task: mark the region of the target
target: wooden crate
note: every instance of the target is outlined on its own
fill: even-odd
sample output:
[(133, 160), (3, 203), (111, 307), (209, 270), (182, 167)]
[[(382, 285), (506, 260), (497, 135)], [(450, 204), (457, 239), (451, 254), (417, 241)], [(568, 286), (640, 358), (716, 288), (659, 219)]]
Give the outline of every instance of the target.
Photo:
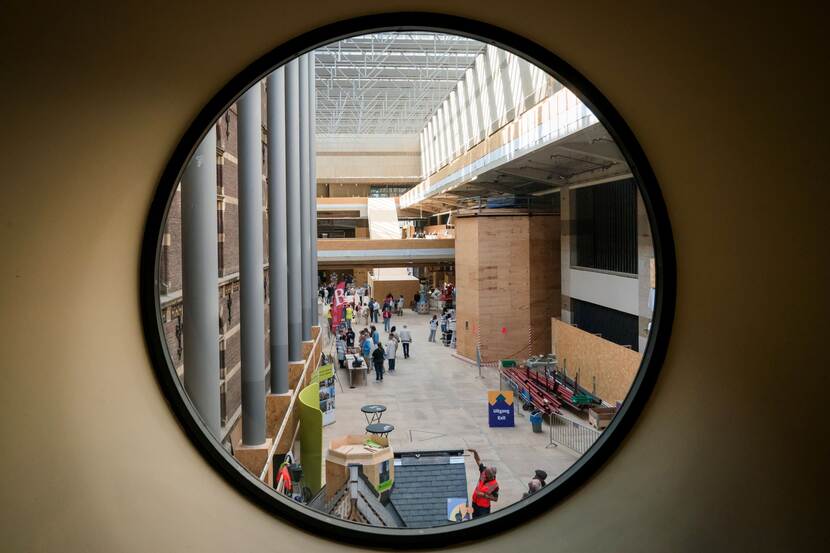
[(589, 423), (599, 430), (606, 428), (616, 413), (616, 407), (595, 407), (590, 409), (589, 410)]

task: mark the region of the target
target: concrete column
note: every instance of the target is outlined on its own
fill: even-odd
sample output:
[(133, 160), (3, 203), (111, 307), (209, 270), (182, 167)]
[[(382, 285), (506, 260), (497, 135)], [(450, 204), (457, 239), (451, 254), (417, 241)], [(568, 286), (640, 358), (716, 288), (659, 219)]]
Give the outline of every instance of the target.
[(440, 166), (449, 161), (449, 156), (447, 142), (448, 137), (446, 131), (445, 117), (444, 115), (445, 107), (444, 109), (445, 103), (437, 110), (437, 133), (439, 144), (440, 159), (439, 166)]
[(427, 174), (426, 168), (425, 145), (424, 134), (425, 136), (425, 130), (422, 130), (419, 134), (420, 156), (420, 165), (421, 177), (425, 178)]
[(260, 84), (256, 82), (238, 101), (239, 139), (239, 241), (241, 314), (240, 323), (242, 398), (242, 423), (243, 445), (257, 445), (265, 442), (265, 363), (264, 350), (263, 243), (262, 157), (261, 94)]
[(285, 99), (285, 68), (281, 67), (269, 75), (267, 81), (267, 105), (269, 137), (268, 144), (268, 167), (269, 249), (270, 277), (269, 281), (270, 351), (271, 371), (270, 375), (271, 393), (276, 394), (288, 393), (288, 263), (286, 227), (286, 126)]
[(311, 303), (313, 295), (316, 291), (311, 289), (311, 246), (310, 205), (309, 158), (309, 118), (308, 55), (299, 58), (299, 103), (300, 189), (300, 209), (302, 256), (301, 269), (302, 291), (301, 299), (302, 327), (302, 337), (304, 341), (311, 340)]
[(448, 122), (448, 133), (450, 149), (450, 161), (456, 158), (460, 151), (460, 142), (458, 139), (458, 121), (456, 109), (457, 107), (457, 95), (455, 91), (451, 91), (446, 103), (448, 108), (447, 114)]
[[(490, 130), (494, 123), (499, 120), (498, 104), (496, 100), (495, 92), (496, 84), (492, 69), (492, 65), (497, 63), (497, 56), (495, 47), (487, 47), (484, 62), (484, 74), (482, 95), (487, 94), (487, 103), (484, 104), (489, 107), (485, 114), (485, 129), (484, 138), (490, 134)], [(482, 104), (484, 102), (482, 97)]]
[(482, 54), (477, 58), (476, 63), (473, 69), (473, 79), (475, 87), (474, 100), (476, 110), (476, 114), (478, 126), (478, 135), (477, 140), (484, 140), (488, 134), (487, 130), (488, 126), (487, 117), (484, 111), (485, 103), (484, 98), (485, 92), (483, 83), (486, 83), (486, 76), (484, 68), (487, 62), (486, 55)]
[(302, 344), (302, 280), (301, 276), (302, 254), (300, 219), (300, 143), (299, 94), (299, 60), (293, 60), (286, 65), (285, 73), (286, 153), (286, 206), (288, 293), (288, 345), (290, 361), (303, 361)]
[(519, 71), (521, 99), (516, 99), (517, 112), (528, 109), (533, 104), (528, 102), (528, 98), (531, 98), (534, 91), (533, 86), (533, 78), (531, 72), (531, 64), (520, 58), (516, 59)]
[(640, 192), (637, 189), (637, 225), (638, 259), (638, 272), (639, 340), (638, 344), (640, 353), (644, 353), (650, 331), (656, 290), (656, 272), (654, 251), (651, 230), (647, 212)]
[(569, 186), (562, 186), (560, 190), (560, 243), (561, 265), (561, 321), (571, 324), (572, 320), (572, 313), (570, 293), (571, 246), (571, 237), (573, 229), (573, 225), (571, 211), (571, 195)]
[(516, 100), (513, 96), (510, 77), (508, 52), (499, 49), (497, 56), (499, 71), (499, 79), (501, 86), (501, 94), (503, 98), (503, 102), (505, 114), (510, 115), (508, 122), (516, 117)]
[(317, 300), (317, 291), (319, 279), (318, 274), (317, 231), (317, 201), (316, 140), (316, 68), (315, 53), (308, 54), (309, 64), (309, 163), (311, 234), (311, 307), (312, 311), (311, 324), (315, 326), (319, 324), (319, 312)]
[(438, 148), (439, 142), (437, 138), (437, 118), (433, 117), (429, 124), (430, 136), (429, 134), (431, 168), (430, 173), (436, 172), (440, 166), (440, 158)]
[(218, 263), (217, 240), (216, 189), (217, 178), (216, 161), (216, 138), (215, 129), (211, 128), (186, 168), (181, 183), (183, 341), (184, 387), (203, 420), (214, 436), (220, 437), (220, 400), (218, 306)]
[(471, 145), (477, 143), (477, 134), (474, 129), (472, 113), (474, 98), (472, 91), (475, 85), (471, 83), (469, 76), (474, 74), (472, 71), (468, 71), (463, 78), (465, 99), (464, 106), (465, 104), (464, 114), (469, 132), (469, 140)]

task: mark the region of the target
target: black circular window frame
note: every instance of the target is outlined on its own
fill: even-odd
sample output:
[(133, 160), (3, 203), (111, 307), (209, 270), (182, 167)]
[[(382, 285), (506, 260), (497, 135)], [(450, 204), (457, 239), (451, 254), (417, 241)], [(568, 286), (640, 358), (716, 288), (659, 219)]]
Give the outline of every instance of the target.
[[(511, 529), (546, 512), (578, 489), (609, 459), (630, 430), (649, 397), (666, 354), (674, 315), (676, 288), (676, 267), (673, 240), (667, 210), (655, 177), (643, 151), (626, 123), (599, 90), (569, 64), (539, 45), (502, 28), (461, 17), (421, 12), (398, 12), (360, 17), (327, 25), (290, 40), (253, 62), (221, 89), (198, 114), (177, 146), (163, 173), (150, 208), (143, 239), (140, 267), (140, 303), (145, 339), (158, 382), (171, 408), (188, 437), (211, 465), (236, 489), (259, 506), (284, 520), (316, 535), (366, 547), (387, 548), (431, 548), (475, 540)], [(418, 31), (441, 32), (468, 37), (505, 49), (539, 66), (566, 86), (589, 107), (608, 131), (625, 157), (641, 193), (651, 226), (656, 268), (656, 298), (651, 331), (640, 368), (631, 388), (618, 413), (593, 446), (569, 468), (540, 492), (484, 518), (464, 523), (432, 528), (380, 528), (351, 523), (328, 516), (292, 502), (248, 473), (210, 433), (186, 395), (168, 354), (162, 327), (158, 277), (159, 255), (166, 214), (173, 195), (187, 162), (201, 140), (225, 111), (251, 86), (285, 63), (317, 47), (370, 32)]]

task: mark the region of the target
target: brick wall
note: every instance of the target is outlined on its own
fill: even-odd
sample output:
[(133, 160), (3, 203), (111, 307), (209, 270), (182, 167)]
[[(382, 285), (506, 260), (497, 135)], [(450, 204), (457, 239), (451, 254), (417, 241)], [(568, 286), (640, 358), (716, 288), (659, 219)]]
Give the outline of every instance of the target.
[(224, 276), (239, 272), (239, 243), (238, 214), (238, 206), (234, 203), (225, 203), (224, 218), (224, 239), (221, 245), (222, 251), (223, 265), (218, 273)]
[(182, 253), (181, 246), (181, 190), (177, 188), (172, 199), (165, 227), (160, 258), (160, 277), (162, 293), (171, 293), (181, 289), (181, 257)]

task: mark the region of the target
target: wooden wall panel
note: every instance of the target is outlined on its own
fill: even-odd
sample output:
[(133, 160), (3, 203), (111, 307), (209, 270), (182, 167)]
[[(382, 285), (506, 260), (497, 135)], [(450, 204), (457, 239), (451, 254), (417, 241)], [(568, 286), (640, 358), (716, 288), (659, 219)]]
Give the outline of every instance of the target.
[(356, 286), (359, 286), (368, 284), (368, 269), (364, 268), (356, 267), (353, 270), (353, 281)]
[(559, 366), (566, 366), (568, 376), (573, 377), (578, 370), (580, 385), (589, 390), (592, 390), (592, 380), (596, 376), (596, 394), (603, 400), (612, 404), (625, 398), (639, 368), (642, 357), (640, 353), (613, 343), (554, 318), (552, 322), (552, 339)]
[(535, 353), (548, 353), (550, 349), (550, 318), (559, 313), (561, 304), (559, 248), (559, 216), (540, 216), (517, 215), (509, 216), (459, 217), (456, 227), (456, 272), (458, 306), (457, 319), (458, 337), (457, 346), (459, 354), (475, 360), (476, 329), (480, 326), (481, 357), (485, 363), (505, 358), (526, 358), (529, 354), (528, 344), (532, 328)]
[[(396, 300), (402, 294), (405, 300), (405, 305), (408, 306), (413, 299), (415, 294), (419, 292), (420, 288), (420, 283), (418, 279), (404, 280), (378, 280), (370, 279), (369, 285), (371, 286), (371, 294), (378, 302), (382, 303), (387, 294), (391, 293)], [(393, 316), (393, 325), (395, 319)]]
[(483, 361), (489, 362), (526, 355), (530, 321), (529, 242), (529, 218), (525, 216), (493, 217), (480, 217), (478, 222), (479, 236), (479, 313), (481, 321), (481, 355)]
[(561, 314), (561, 266), (560, 243), (560, 221), (558, 215), (547, 215), (530, 217), (530, 307), (531, 311), (530, 320), (533, 331), (532, 354), (543, 354), (551, 352), (551, 318)]
[(457, 291), (456, 296), (457, 339), (456, 347), (459, 354), (470, 359), (476, 359), (476, 340), (475, 329), (479, 322), (479, 316), (478, 267), (479, 263), (478, 244), (478, 218), (470, 217), (459, 219), (456, 226), (455, 252), (456, 282)]

